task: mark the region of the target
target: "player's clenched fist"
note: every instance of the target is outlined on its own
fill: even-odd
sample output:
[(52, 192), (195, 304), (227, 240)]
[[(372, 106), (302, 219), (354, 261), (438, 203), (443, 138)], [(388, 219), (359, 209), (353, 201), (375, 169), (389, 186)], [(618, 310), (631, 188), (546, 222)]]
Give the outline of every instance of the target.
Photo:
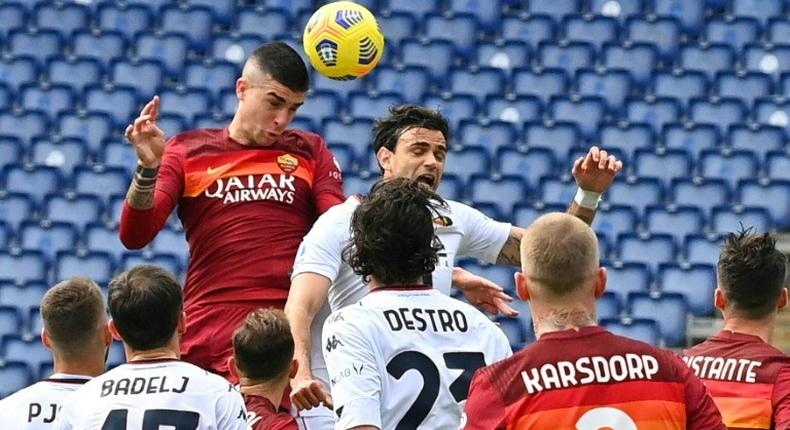
[(293, 404), (300, 410), (311, 409), (319, 406), (322, 402), (326, 408), (332, 409), (333, 405), (331, 397), (320, 381), (310, 378), (295, 378), (291, 380), (291, 389), (290, 398)]
[(133, 123), (127, 126), (125, 133), (126, 138), (132, 143), (140, 163), (147, 168), (154, 168), (159, 166), (165, 146), (165, 133), (155, 124), (158, 117), (160, 99), (155, 96), (147, 103)]

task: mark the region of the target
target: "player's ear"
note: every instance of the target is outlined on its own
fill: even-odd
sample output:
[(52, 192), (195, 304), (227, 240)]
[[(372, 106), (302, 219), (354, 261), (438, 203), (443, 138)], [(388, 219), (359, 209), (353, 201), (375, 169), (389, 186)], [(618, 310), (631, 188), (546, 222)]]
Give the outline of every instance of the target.
[(606, 288), (606, 284), (608, 277), (607, 271), (605, 267), (599, 267), (596, 272), (595, 277), (595, 287), (594, 294), (596, 299), (601, 297), (604, 293)]
[(227, 359), (227, 364), (228, 370), (233, 379), (238, 380), (239, 380), (238, 368), (236, 367), (236, 363), (235, 356), (232, 356)]
[(244, 77), (240, 77), (236, 80), (235, 87), (235, 92), (237, 97), (240, 101), (244, 99), (246, 91), (249, 87), (248, 83)]
[(120, 341), (124, 341), (123, 340), (115, 325), (113, 320), (108, 321), (108, 328), (111, 335), (113, 339)]
[(187, 319), (186, 314), (183, 310), (179, 316), (179, 318), (177, 327), (177, 331), (179, 335), (183, 335), (186, 331), (187, 323)]
[(519, 298), (524, 301), (530, 301), (529, 293), (527, 288), (527, 284), (528, 280), (527, 280), (525, 275), (521, 272), (515, 272), (514, 276), (516, 288), (516, 293)]
[(288, 375), (289, 379), (293, 379), (296, 375), (299, 368), (299, 364), (297, 360), (293, 359), (291, 362), (289, 371)]
[(786, 307), (788, 302), (788, 292), (787, 288), (782, 288), (780, 292), (777, 309), (782, 309)]
[(376, 152), (376, 157), (382, 169), (385, 171), (389, 170), (391, 167), (393, 152), (383, 146)]
[(728, 300), (724, 292), (721, 288), (717, 287), (714, 292), (714, 304), (716, 308), (722, 311), (726, 310)]
[(109, 328), (109, 320), (107, 323), (103, 324), (102, 330), (103, 342), (105, 347), (109, 347), (113, 340), (113, 337)]
[(51, 342), (51, 340), (48, 333), (46, 329), (42, 328), (41, 333), (41, 340), (44, 346), (49, 349), (52, 349)]

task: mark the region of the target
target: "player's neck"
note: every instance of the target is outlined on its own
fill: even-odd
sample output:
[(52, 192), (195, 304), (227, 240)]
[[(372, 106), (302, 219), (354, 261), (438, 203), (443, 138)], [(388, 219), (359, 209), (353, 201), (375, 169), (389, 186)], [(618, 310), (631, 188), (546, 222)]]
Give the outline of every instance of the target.
[(246, 395), (253, 395), (265, 398), (271, 402), (275, 410), (279, 409), (284, 392), (290, 381), (286, 378), (282, 381), (268, 382), (262, 382), (242, 377), (239, 377), (239, 390)]
[(422, 280), (418, 278), (410, 282), (395, 284), (385, 284), (378, 280), (375, 276), (371, 276), (368, 286), (371, 291), (384, 288), (400, 286), (401, 287), (405, 286), (418, 285), (422, 285)]
[(130, 362), (152, 360), (175, 359), (176, 360), (180, 359), (180, 355), (178, 350), (174, 350), (172, 347), (168, 346), (142, 351), (131, 350), (125, 344), (127, 362)]
[(105, 371), (104, 353), (96, 353), (89, 357), (75, 357), (74, 359), (66, 360), (58, 358), (57, 356), (53, 358), (53, 373), (59, 373), (71, 375), (77, 375), (93, 377), (101, 375)]
[(723, 329), (728, 331), (756, 336), (760, 338), (767, 343), (771, 342), (775, 324), (776, 314), (774, 313), (764, 319), (756, 320), (743, 318), (736, 315), (732, 315), (725, 317), (725, 321)]
[(594, 311), (591, 311), (588, 307), (577, 304), (568, 304), (559, 306), (555, 305), (548, 305), (535, 303), (534, 300), (531, 304), (533, 323), (535, 328), (536, 338), (540, 338), (542, 334), (572, 329), (578, 330), (583, 327), (596, 326), (597, 324)]

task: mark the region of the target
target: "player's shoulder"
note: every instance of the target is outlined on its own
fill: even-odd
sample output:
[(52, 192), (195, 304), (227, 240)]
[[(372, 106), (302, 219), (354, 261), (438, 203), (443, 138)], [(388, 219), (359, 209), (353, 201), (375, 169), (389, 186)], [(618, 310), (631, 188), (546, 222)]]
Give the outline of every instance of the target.
[(194, 377), (200, 385), (201, 389), (210, 390), (215, 393), (238, 392), (236, 388), (224, 378), (216, 374), (210, 372), (193, 364), (179, 360), (178, 364), (188, 376)]
[(18, 405), (25, 403), (30, 399), (39, 397), (39, 393), (41, 392), (45, 382), (41, 381), (24, 388), (0, 400), (0, 413), (4, 411), (9, 411)]
[(350, 196), (345, 201), (340, 204), (335, 205), (319, 216), (314, 225), (313, 229), (330, 229), (335, 232), (348, 235), (348, 227), (352, 215), (355, 209), (359, 204), (360, 201), (358, 196)]
[(319, 135), (313, 132), (297, 129), (286, 129), (281, 135), (281, 140), (282, 144), (287, 146), (294, 145), (298, 147), (306, 147), (309, 151), (314, 153), (319, 150), (326, 148), (326, 144), (323, 138)]
[(351, 330), (358, 331), (362, 330), (367, 326), (374, 321), (377, 306), (369, 301), (365, 300), (371, 295), (369, 294), (361, 300), (355, 303), (332, 312), (326, 320), (324, 327), (330, 330)]
[(168, 145), (182, 145), (188, 147), (200, 146), (212, 140), (220, 137), (223, 133), (223, 129), (217, 128), (197, 128), (183, 131), (172, 136), (168, 141)]

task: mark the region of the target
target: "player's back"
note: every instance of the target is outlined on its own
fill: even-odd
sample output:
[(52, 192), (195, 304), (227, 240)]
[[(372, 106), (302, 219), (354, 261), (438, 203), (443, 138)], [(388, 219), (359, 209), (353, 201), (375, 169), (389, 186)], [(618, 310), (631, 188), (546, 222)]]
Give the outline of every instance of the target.
[(689, 366), (705, 383), (719, 409), (728, 428), (735, 429), (754, 429), (787, 428), (779, 425), (790, 425), (790, 358), (757, 336), (723, 330), (700, 344), (684, 352), (684, 359)]
[[(324, 329), (324, 352), (327, 359), (336, 411), (343, 407), (336, 429), (349, 428), (362, 424), (375, 425), (384, 430), (400, 428), (440, 429), (457, 428), (472, 376), (477, 369), (512, 355), (505, 334), (478, 310), (429, 287), (378, 289), (373, 291), (356, 305), (351, 305), (331, 315)], [(375, 403), (370, 402), (371, 395), (377, 398)]]
[(196, 430), (221, 429), (246, 429), (246, 412), (241, 395), (233, 386), (219, 376), (207, 372), (191, 364), (177, 360), (145, 360), (124, 364), (94, 379), (75, 392), (63, 408), (59, 417), (59, 429), (96, 429), (157, 428), (170, 426), (174, 428), (188, 428)]
[(719, 415), (701, 383), (682, 362), (677, 355), (628, 338), (617, 336), (599, 326), (545, 333), (537, 341), (508, 359), (479, 371), (472, 384), (465, 413), (467, 421), (465, 429), (574, 429), (583, 430), (604, 428), (627, 429), (723, 429)]
[(0, 428), (4, 428), (19, 430), (39, 430), (54, 429), (56, 416), (60, 408), (70, 395), (91, 379), (84, 376), (56, 374), (45, 380), (38, 382), (7, 397), (0, 402)]

